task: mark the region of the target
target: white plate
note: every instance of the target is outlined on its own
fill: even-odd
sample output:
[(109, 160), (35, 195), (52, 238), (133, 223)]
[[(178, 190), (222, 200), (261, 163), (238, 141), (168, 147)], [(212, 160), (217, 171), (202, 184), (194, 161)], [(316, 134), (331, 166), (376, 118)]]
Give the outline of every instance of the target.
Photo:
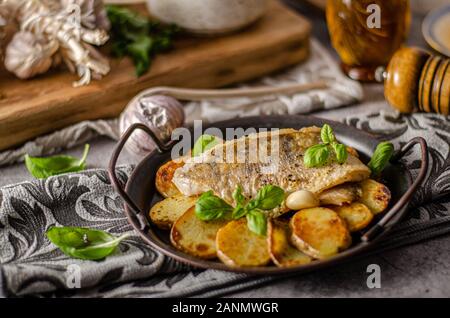
[(423, 22), (422, 29), (423, 34), (425, 39), (430, 46), (437, 51), (449, 57), (450, 57), (450, 4), (447, 4), (432, 11), (427, 15)]

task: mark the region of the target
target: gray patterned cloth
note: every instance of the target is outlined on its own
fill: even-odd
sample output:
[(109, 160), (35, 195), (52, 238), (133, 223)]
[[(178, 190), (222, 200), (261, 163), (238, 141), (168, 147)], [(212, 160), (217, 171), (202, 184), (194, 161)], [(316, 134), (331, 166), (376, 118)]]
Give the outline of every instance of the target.
[[(0, 188), (0, 294), (4, 296), (19, 296), (31, 294), (45, 296), (110, 297), (150, 297), (215, 296), (273, 281), (275, 277), (257, 277), (210, 270), (197, 270), (181, 264), (151, 249), (132, 231), (123, 213), (123, 202), (113, 190), (105, 170), (90, 170), (85, 172), (51, 177), (45, 180), (27, 182)], [(430, 166), (426, 181), (415, 196), (409, 215), (371, 252), (376, 252), (417, 242), (450, 232), (450, 118), (429, 114), (417, 114), (406, 116), (383, 112), (378, 114), (362, 115), (347, 118), (343, 122), (378, 135), (381, 140), (392, 140), (397, 148), (416, 135), (425, 137), (430, 147)], [(65, 256), (45, 238), (44, 232), (50, 225), (83, 226), (101, 229), (117, 235), (128, 232), (132, 235), (122, 243), (115, 254), (100, 262), (74, 260)], [(81, 275), (81, 289), (69, 289), (67, 283), (73, 265), (77, 266)], [(414, 149), (404, 160), (414, 175), (420, 164), (418, 150)], [(132, 171), (131, 165), (118, 168), (118, 175), (123, 183)]]

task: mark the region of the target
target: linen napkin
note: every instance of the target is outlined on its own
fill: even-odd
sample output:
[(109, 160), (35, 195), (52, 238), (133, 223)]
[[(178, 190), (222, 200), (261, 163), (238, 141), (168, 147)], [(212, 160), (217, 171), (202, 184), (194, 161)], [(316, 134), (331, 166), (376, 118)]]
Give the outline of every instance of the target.
[[(275, 277), (258, 277), (211, 270), (198, 270), (181, 264), (153, 250), (134, 234), (123, 213), (123, 202), (113, 190), (105, 170), (90, 170), (83, 172), (52, 177), (45, 180), (27, 182), (0, 188), (0, 293), (4, 296), (20, 296), (30, 294), (45, 296), (108, 297), (157, 297), (216, 296), (272, 281)], [(426, 180), (415, 196), (409, 213), (376, 248), (375, 252), (414, 243), (450, 232), (450, 122), (450, 118), (432, 114), (415, 114), (409, 116), (382, 112), (377, 114), (359, 115), (346, 118), (343, 122), (378, 135), (381, 140), (391, 140), (397, 148), (413, 137), (422, 136), (427, 140), (430, 148), (430, 165)], [(117, 235), (128, 232), (133, 235), (124, 241), (115, 254), (100, 262), (74, 260), (65, 256), (46, 239), (44, 233), (49, 225), (62, 225), (83, 226), (101, 229)], [(420, 163), (418, 149), (414, 149), (403, 160), (412, 173), (416, 174)], [(80, 288), (69, 288), (74, 268), (80, 272)], [(117, 168), (120, 179), (124, 183), (132, 170), (130, 165)]]

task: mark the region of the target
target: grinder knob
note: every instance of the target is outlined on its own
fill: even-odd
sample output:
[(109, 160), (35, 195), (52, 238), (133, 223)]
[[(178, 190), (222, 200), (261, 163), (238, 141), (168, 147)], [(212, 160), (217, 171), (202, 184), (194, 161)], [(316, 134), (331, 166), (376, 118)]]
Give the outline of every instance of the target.
[(385, 84), (385, 96), (388, 102), (395, 108), (404, 113), (410, 113), (417, 110), (425, 112), (431, 112), (449, 115), (450, 101), (450, 59), (438, 56), (434, 56), (425, 50), (413, 47), (403, 47), (396, 52), (391, 59), (383, 75)]

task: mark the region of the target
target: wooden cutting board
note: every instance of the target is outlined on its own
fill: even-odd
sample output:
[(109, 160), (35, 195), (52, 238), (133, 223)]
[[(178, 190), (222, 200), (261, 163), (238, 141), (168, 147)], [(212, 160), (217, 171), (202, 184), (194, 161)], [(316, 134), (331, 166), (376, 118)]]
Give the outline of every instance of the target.
[(143, 89), (156, 86), (174, 86), (200, 88), (220, 87), (255, 78), (298, 63), (307, 58), (309, 51), (309, 36), (311, 27), (306, 19), (291, 11), (280, 3), (274, 0), (270, 5), (268, 12), (260, 21), (239, 33), (213, 38), (186, 37), (176, 41), (174, 51), (157, 56), (149, 72), (140, 78), (136, 78), (134, 67), (129, 59), (111, 59), (112, 71), (100, 81), (93, 81), (90, 85), (77, 88), (72, 87), (72, 82), (78, 78), (64, 70), (53, 71), (34, 79), (23, 81), (16, 78), (12, 75), (0, 70), (0, 150), (16, 146), (32, 138), (81, 121), (114, 117), (120, 114), (130, 99)]

